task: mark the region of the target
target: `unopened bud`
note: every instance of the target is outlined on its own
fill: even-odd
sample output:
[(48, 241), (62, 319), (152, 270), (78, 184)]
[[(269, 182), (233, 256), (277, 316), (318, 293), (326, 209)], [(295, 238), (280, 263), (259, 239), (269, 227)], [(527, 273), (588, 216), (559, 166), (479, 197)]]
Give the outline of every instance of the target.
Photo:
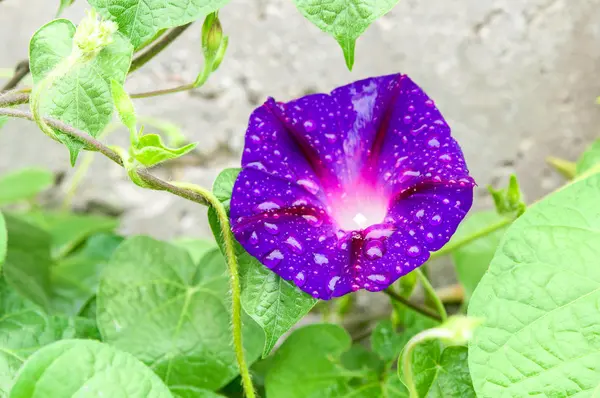
[(453, 345), (464, 345), (473, 337), (473, 333), (476, 328), (483, 323), (483, 319), (479, 318), (470, 317), (459, 315), (448, 318), (443, 324), (439, 326), (439, 328), (448, 332), (448, 335), (440, 338), (446, 343)]
[(202, 44), (204, 55), (207, 60), (213, 60), (221, 47), (223, 40), (223, 35), (221, 23), (216, 12), (208, 15), (205, 19), (202, 29)]
[(77, 27), (73, 40), (74, 50), (77, 50), (84, 59), (88, 60), (92, 59), (104, 48), (113, 42), (113, 36), (118, 28), (117, 24), (111, 21), (105, 21), (98, 17), (95, 10), (88, 11), (86, 16)]

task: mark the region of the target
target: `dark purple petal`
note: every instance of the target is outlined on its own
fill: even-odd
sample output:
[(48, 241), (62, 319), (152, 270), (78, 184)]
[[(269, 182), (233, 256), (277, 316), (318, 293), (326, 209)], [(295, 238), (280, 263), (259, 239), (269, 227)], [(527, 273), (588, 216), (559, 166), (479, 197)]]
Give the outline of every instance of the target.
[(231, 203), (232, 228), (236, 237), (248, 252), (275, 272), (315, 297), (327, 299), (363, 288), (372, 291), (382, 290), (398, 278), (424, 263), (429, 257), (429, 252), (438, 250), (449, 240), (471, 205), (474, 182), (469, 175), (461, 150), (450, 134), (450, 129), (433, 103), (410, 79), (403, 75), (391, 75), (359, 81), (335, 90), (329, 95), (321, 94), (310, 95), (285, 104), (270, 99), (251, 115), (242, 162), (243, 169), (235, 185)]

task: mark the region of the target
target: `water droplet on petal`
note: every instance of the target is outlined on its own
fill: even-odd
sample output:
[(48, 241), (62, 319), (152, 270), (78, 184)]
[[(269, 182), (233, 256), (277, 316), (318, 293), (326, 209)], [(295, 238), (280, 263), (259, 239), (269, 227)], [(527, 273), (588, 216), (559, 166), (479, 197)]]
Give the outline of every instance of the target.
[(266, 171), (266, 167), (260, 162), (252, 162), (245, 165), (248, 167), (257, 169), (262, 171)]
[(428, 141), (428, 143), (429, 147), (434, 148), (439, 148), (440, 146), (440, 142), (435, 138), (433, 138)]
[(298, 184), (307, 190), (311, 193), (314, 194), (318, 193), (320, 189), (318, 184), (311, 180), (305, 179), (301, 179), (297, 181)]
[(444, 154), (439, 156), (439, 159), (445, 162), (449, 162), (453, 159), (452, 158), (449, 154)]
[(411, 132), (413, 135), (417, 135), (421, 133), (422, 132), (427, 129), (428, 125), (426, 124), (424, 124), (419, 127), (415, 129), (411, 130)]
[(263, 263), (266, 267), (271, 268), (273, 268), (279, 264), (284, 257), (280, 250), (275, 249), (266, 255), (263, 259)]
[(359, 290), (360, 288), (361, 287), (357, 284), (352, 284), (351, 286), (351, 290), (355, 292)]
[(336, 135), (331, 133), (326, 133), (328, 134), (325, 134), (326, 139), (331, 143), (333, 143), (337, 140), (337, 136)]
[(432, 243), (435, 239), (434, 235), (432, 234), (434, 233), (428, 232), (425, 237), (426, 241), (430, 243)]
[(430, 221), (430, 224), (435, 226), (440, 224), (442, 220), (441, 216), (438, 214), (437, 214), (433, 216)]
[(325, 255), (317, 253), (314, 253), (314, 262), (319, 265), (324, 265), (329, 263), (329, 260)]
[(415, 245), (411, 246), (407, 249), (407, 254), (412, 257), (416, 257), (420, 255), (421, 254), (421, 250), (419, 246)]
[(387, 172), (385, 173), (384, 173), (383, 177), (384, 181), (389, 181), (390, 177), (391, 179), (392, 173), (388, 172)]
[(425, 105), (429, 107), (433, 107), (434, 105), (434, 101), (430, 99), (429, 99), (425, 101)]
[(302, 253), (303, 251), (303, 247), (299, 241), (295, 238), (293, 236), (289, 236), (285, 241), (286, 244), (290, 247), (292, 251), (298, 254)]
[(370, 280), (379, 284), (387, 285), (389, 282), (389, 277), (385, 275), (381, 274), (373, 274), (366, 277)]
[(385, 252), (385, 247), (384, 243), (378, 240), (371, 240), (366, 243), (364, 247), (364, 251), (367, 258), (371, 260), (374, 260), (382, 258)]
[(420, 222), (425, 213), (425, 210), (423, 209), (419, 209), (414, 213), (414, 217), (415, 221)]
[(271, 210), (280, 209), (280, 205), (272, 201), (268, 201), (261, 203), (256, 206), (255, 210), (259, 212), (267, 211)]
[(409, 115), (405, 115), (407, 116), (404, 116), (403, 120), (405, 124), (410, 124), (412, 120), (412, 117)]
[(299, 272), (294, 278), (294, 280), (295, 284), (299, 287), (302, 287), (305, 283), (306, 281), (305, 276), (303, 272)]
[(250, 137), (253, 142), (258, 143), (262, 140), (261, 139), (258, 135), (251, 135), (251, 137)]
[(254, 245), (258, 244), (259, 241), (257, 233), (254, 230), (251, 234), (249, 239), (249, 243)]
[(277, 225), (272, 223), (266, 222), (264, 224), (266, 231), (273, 235), (275, 235), (279, 233), (279, 229)]
[(304, 127), (307, 132), (311, 132), (315, 130), (316, 126), (313, 120), (306, 120), (303, 125), (304, 125)]
[(366, 240), (377, 239), (386, 238), (392, 235), (394, 231), (394, 229), (389, 227), (379, 227), (371, 229), (366, 235), (365, 238)]
[(408, 111), (412, 113), (413, 111), (414, 113), (416, 109), (413, 105), (409, 105), (407, 109), (408, 109)]
[(335, 289), (335, 287), (340, 278), (339, 276), (335, 276), (328, 282), (328, 286), (329, 290), (334, 291)]
[(322, 223), (322, 219), (313, 215), (302, 215), (302, 216), (311, 226), (315, 227), (319, 227)]

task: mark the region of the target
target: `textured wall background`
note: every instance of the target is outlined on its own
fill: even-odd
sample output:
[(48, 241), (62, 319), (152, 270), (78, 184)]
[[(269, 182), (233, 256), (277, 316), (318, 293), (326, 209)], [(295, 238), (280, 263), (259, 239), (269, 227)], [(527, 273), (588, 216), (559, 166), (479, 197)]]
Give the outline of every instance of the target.
[[(599, 134), (600, 108), (593, 103), (600, 92), (600, 0), (401, 0), (393, 11), (375, 23), (358, 42), (354, 72), (346, 71), (342, 54), (335, 41), (303, 19), (290, 0), (233, 0), (220, 13), (226, 34), (230, 36), (230, 47), (222, 66), (205, 87), (192, 92), (136, 101), (140, 115), (164, 118), (177, 123), (206, 156), (199, 157), (196, 165), (156, 172), (209, 186), (221, 167), (238, 165), (247, 118), (251, 111), (269, 95), (284, 101), (313, 91), (328, 91), (336, 86), (368, 76), (401, 71), (410, 75), (433, 97), (447, 119), (464, 150), (470, 169), (480, 187), (477, 206), (490, 205), (483, 189), (486, 184), (504, 184), (509, 173), (516, 172), (529, 199), (534, 199), (561, 183), (561, 178), (545, 166), (544, 159), (549, 153), (573, 159)], [(81, 208), (93, 203), (106, 203), (124, 209), (123, 232), (149, 233), (162, 239), (182, 234), (208, 236), (205, 209), (166, 194), (138, 189), (127, 181), (122, 170), (98, 155), (75, 203)], [(0, 132), (0, 172), (32, 165), (46, 166), (57, 172), (66, 172), (66, 183), (72, 175), (66, 150), (40, 133), (32, 123), (11, 120)], [(191, 28), (167, 51), (130, 78), (126, 86), (132, 91), (144, 91), (192, 82), (201, 64), (200, 22)], [(12, 67), (27, 56), (28, 39), (37, 28), (53, 18), (59, 0), (4, 0), (0, 5), (0, 67)], [(77, 22), (87, 5), (84, 0), (80, 0), (63, 15)], [(125, 143), (127, 132), (115, 133), (110, 140)], [(64, 183), (55, 192), (59, 197)]]

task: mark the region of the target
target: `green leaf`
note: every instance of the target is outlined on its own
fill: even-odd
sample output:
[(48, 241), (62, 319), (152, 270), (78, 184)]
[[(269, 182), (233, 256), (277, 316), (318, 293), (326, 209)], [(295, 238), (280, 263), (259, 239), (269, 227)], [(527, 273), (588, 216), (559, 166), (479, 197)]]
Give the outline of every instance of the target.
[(169, 398), (173, 397), (163, 382), (146, 366), (134, 357), (107, 344), (87, 340), (64, 340), (45, 347), (30, 357), (20, 371), (11, 392), (11, 398), (42, 398), (101, 397), (154, 398)]
[(8, 236), (7, 233), (6, 224), (3, 216), (1, 212), (0, 215), (0, 270), (1, 270), (6, 256), (7, 248), (7, 240)]
[(576, 176), (580, 176), (600, 163), (600, 139), (598, 139), (588, 147), (578, 160), (576, 166)]
[(345, 369), (356, 371), (369, 370), (374, 372), (377, 374), (381, 373), (385, 368), (385, 364), (375, 353), (370, 351), (364, 346), (359, 343), (356, 343), (347, 351), (342, 354), (340, 362)]
[(118, 24), (120, 32), (127, 36), (136, 49), (140, 47), (162, 29), (183, 25), (203, 18), (210, 13), (215, 11), (227, 4), (229, 0), (122, 0), (117, 3), (103, 0), (88, 0), (88, 3), (106, 18), (114, 21)]
[(213, 192), (218, 199), (229, 209), (230, 200), (233, 192), (233, 187), (238, 176), (241, 171), (241, 168), (229, 168), (223, 170), (218, 176), (213, 185)]
[[(414, 349), (411, 362), (413, 369), (414, 382), (418, 392), (418, 397), (425, 397), (428, 393), (435, 381), (437, 376), (441, 353), (441, 343), (436, 340), (429, 340), (419, 344)], [(402, 358), (398, 359), (398, 377), (403, 380)]]
[(40, 193), (53, 185), (54, 181), (54, 176), (50, 171), (43, 169), (22, 169), (5, 175), (0, 178), (0, 206), (16, 202), (33, 198)]
[(43, 308), (48, 309), (50, 305), (50, 269), (52, 262), (50, 251), (51, 237), (46, 232), (31, 224), (21, 219), (5, 213), (5, 218), (8, 234), (8, 241), (6, 257), (3, 272), (7, 282), (22, 295)]
[(91, 237), (77, 253), (60, 260), (51, 267), (51, 308), (58, 312), (69, 315), (78, 315), (97, 293), (101, 273), (114, 251), (122, 241), (122, 237), (110, 234), (99, 234)]
[(180, 238), (172, 241), (171, 243), (188, 251), (188, 253), (191, 257), (193, 262), (198, 265), (202, 257), (210, 251), (218, 247), (215, 242), (192, 238)]
[(350, 337), (344, 329), (339, 326), (331, 324), (317, 324), (303, 327), (294, 331), (275, 353), (265, 380), (266, 394), (269, 398), (288, 398), (327, 397), (342, 396), (334, 394), (345, 391), (348, 380), (348, 376), (344, 374), (343, 368), (333, 361), (350, 348), (351, 342)]
[[(55, 80), (47, 92), (42, 94), (41, 109), (42, 114), (53, 117), (97, 137), (110, 122), (113, 111), (113, 105), (111, 93), (111, 79), (123, 84), (130, 65), (133, 49), (127, 39), (118, 33), (113, 36), (113, 43), (102, 49), (94, 59), (85, 63), (79, 63)], [(59, 19), (46, 24), (33, 35), (30, 44), (30, 54), (31, 72), (36, 85), (70, 55), (72, 50), (75, 27), (69, 20)], [(78, 153), (85, 146), (79, 142), (57, 131), (57, 136), (68, 148), (71, 154), (71, 164), (75, 163)]]
[(92, 322), (81, 318), (70, 318), (59, 316), (49, 316), (39, 307), (21, 297), (16, 291), (8, 286), (4, 280), (0, 278), (0, 396), (7, 397), (15, 375), (22, 364), (30, 355), (43, 346), (64, 338), (86, 337), (93, 338), (98, 335)]
[(151, 167), (167, 160), (178, 158), (192, 151), (197, 145), (197, 143), (191, 143), (179, 148), (169, 148), (164, 145), (160, 136), (156, 134), (149, 134), (139, 137), (139, 141), (131, 146), (131, 154), (135, 160), (147, 167)]
[[(504, 228), (480, 238), (465, 246), (459, 248), (452, 252), (452, 258), (455, 265), (458, 279), (464, 288), (465, 296), (465, 302), (468, 302), (479, 282), (487, 270), (506, 228)], [(472, 213), (466, 220), (461, 223), (451, 241), (458, 241), (491, 225), (500, 222), (504, 218), (493, 211)]]
[(121, 83), (113, 79), (111, 81), (111, 90), (112, 98), (120, 119), (127, 128), (135, 134), (137, 127), (136, 128), (137, 120), (135, 110), (133, 103), (131, 99)]
[(451, 397), (462, 398), (476, 398), (475, 392), (473, 388), (468, 367), (467, 352), (467, 348), (462, 346), (453, 346), (445, 349), (442, 354), (439, 362), (437, 366), (437, 375), (427, 394), (426, 398), (447, 398)]
[[(209, 251), (196, 266), (184, 249), (146, 237), (134, 237), (127, 240), (117, 249), (102, 276), (97, 301), (97, 317), (100, 330), (105, 341), (118, 348), (128, 351), (147, 364), (171, 387), (190, 389), (200, 388), (214, 390), (225, 385), (239, 373), (232, 345), (229, 288), (224, 259), (218, 250)], [(249, 364), (256, 359), (263, 343), (260, 330), (250, 318), (244, 321), (244, 341)]]
[(527, 207), (523, 199), (519, 184), (515, 175), (511, 175), (509, 181), (509, 187), (496, 190), (490, 185), (487, 187), (494, 201), (496, 209), (499, 214), (510, 218), (515, 219), (524, 213)]
[[(263, 328), (266, 337), (263, 353), (263, 357), (267, 356), (276, 344), (278, 339), (301, 319), (314, 307), (318, 300), (303, 292), (265, 267), (256, 259), (249, 254), (236, 241), (236, 251), (238, 258), (242, 296), (241, 294), (242, 305), (247, 314)], [(213, 185), (213, 191), (222, 203), (229, 203), (234, 183), (240, 169), (227, 169), (220, 173)], [(215, 238), (222, 250), (223, 240), (215, 211), (211, 208), (208, 213), (209, 222)]]
[(597, 329), (600, 319), (598, 304), (600, 300), (600, 213), (597, 208), (600, 201), (600, 175), (596, 174), (566, 186), (534, 205), (507, 230), (486, 274), (473, 294), (469, 307), (468, 316), (486, 318), (484, 324), (475, 330), (469, 349), (469, 366), (477, 396), (592, 396), (600, 384), (600, 341)]
[(114, 231), (120, 222), (116, 219), (102, 216), (55, 212), (35, 211), (20, 216), (51, 234), (52, 241), (52, 256), (55, 258), (62, 258), (74, 250), (89, 237), (95, 234)]
[(407, 341), (406, 337), (397, 333), (391, 321), (389, 320), (384, 320), (379, 322), (378, 322), (373, 331), (371, 337), (371, 345), (374, 352), (381, 358), (386, 361), (392, 361), (398, 357)]
[(351, 70), (354, 63), (354, 59), (355, 43), (358, 38), (368, 27), (371, 23), (388, 12), (394, 7), (398, 0), (334, 0), (326, 2), (319, 0), (294, 0), (295, 4), (303, 15), (310, 21), (323, 31), (333, 36), (342, 48), (347, 67)]

